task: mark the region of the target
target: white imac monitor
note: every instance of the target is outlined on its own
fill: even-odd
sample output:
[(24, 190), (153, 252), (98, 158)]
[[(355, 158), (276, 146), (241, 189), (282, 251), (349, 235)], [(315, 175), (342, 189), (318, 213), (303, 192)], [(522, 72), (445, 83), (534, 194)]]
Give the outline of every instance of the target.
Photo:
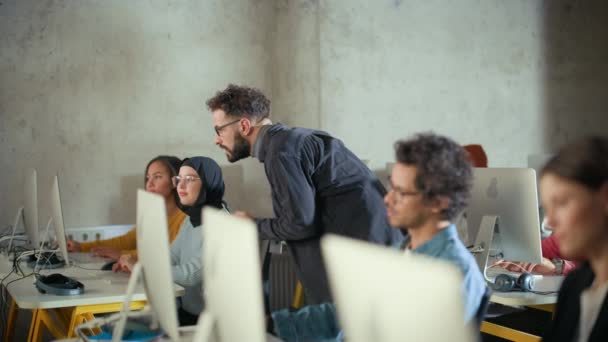
[(502, 259), (526, 262), (541, 263), (542, 258), (536, 175), (533, 169), (523, 168), (474, 168), (473, 184), (469, 204), (466, 211), (469, 233), (469, 237), (477, 237), (482, 217), (487, 215), (498, 216), (498, 224), (491, 243), (490, 254)]
[(172, 274), (165, 203), (163, 197), (140, 189), (137, 193), (137, 223), (136, 227), (138, 254), (138, 261), (142, 267), (146, 293), (148, 301), (165, 333), (174, 341), (179, 341), (177, 312)]
[(39, 231), (38, 209), (37, 178), (37, 173), (36, 169), (31, 168), (26, 170), (24, 186), (24, 225), (26, 234), (28, 238), (28, 245), (34, 248), (38, 248), (40, 244)]
[(213, 208), (205, 207), (202, 212), (203, 224), (201, 231), (203, 235), (203, 269), (205, 308), (199, 321), (195, 341), (214, 341), (219, 342), (240, 341), (259, 342), (268, 340), (265, 330), (259, 246), (257, 228), (253, 222), (230, 215)]
[(58, 243), (58, 246), (65, 265), (69, 265), (69, 260), (66, 242), (64, 221), (63, 217), (58, 177), (57, 174), (54, 178), (53, 184), (51, 190), (51, 216), (52, 222), (55, 232), (55, 236)]
[[(408, 253), (364, 242), (330, 234), (322, 238), (321, 246), (339, 319), (344, 331), (344, 339), (351, 342), (388, 341), (474, 341), (472, 328), (464, 322), (464, 304), (462, 300), (462, 275), (456, 267), (446, 262), (424, 256)], [(441, 321), (441, 329), (437, 328), (437, 323)]]

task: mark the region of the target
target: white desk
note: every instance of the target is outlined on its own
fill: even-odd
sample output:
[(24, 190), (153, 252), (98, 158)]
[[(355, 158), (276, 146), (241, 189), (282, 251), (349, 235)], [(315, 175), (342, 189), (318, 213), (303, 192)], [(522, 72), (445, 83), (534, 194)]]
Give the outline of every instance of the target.
[[(11, 283), (6, 287), (12, 299), (11, 314), (16, 313), (16, 307), (24, 309), (34, 309), (30, 331), (29, 340), (39, 340), (41, 335), (40, 326), (46, 326), (55, 335), (72, 336), (74, 327), (80, 318), (89, 319), (96, 313), (119, 311), (126, 298), (126, 291), (129, 275), (124, 273), (117, 273), (99, 270), (104, 261), (94, 264), (81, 264), (81, 268), (74, 266), (49, 270), (40, 271), (40, 274), (60, 273), (74, 278), (85, 285), (84, 294), (73, 296), (59, 296), (40, 293), (34, 285), (35, 278), (31, 276)], [(70, 313), (63, 313), (64, 317), (70, 321), (67, 327), (67, 332), (62, 333), (43, 320), (49, 319), (47, 309), (74, 308)], [(136, 288), (132, 297), (134, 304), (133, 309), (141, 308), (146, 299), (144, 287), (140, 284)], [(5, 257), (0, 257), (0, 275), (7, 276), (12, 268), (12, 263)], [(184, 288), (174, 284), (176, 296), (183, 296)], [(11, 281), (21, 278), (15, 274), (11, 274), (2, 284), (7, 284)], [(16, 317), (9, 315), (9, 321), (7, 325), (7, 330), (12, 329), (12, 321)], [(22, 263), (22, 269), (26, 272), (30, 269)]]
[(491, 302), (509, 306), (531, 306), (540, 305), (555, 304), (557, 301), (557, 294), (545, 295), (538, 294), (527, 292), (497, 292), (495, 291), (490, 299)]

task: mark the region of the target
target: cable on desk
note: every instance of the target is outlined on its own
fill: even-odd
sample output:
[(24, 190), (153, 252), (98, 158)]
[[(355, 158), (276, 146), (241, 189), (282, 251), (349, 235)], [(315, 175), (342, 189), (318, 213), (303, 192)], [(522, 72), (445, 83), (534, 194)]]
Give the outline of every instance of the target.
[(100, 269), (98, 268), (87, 268), (80, 266), (76, 263), (72, 261), (70, 262), (70, 266), (78, 268), (85, 270), (94, 271), (100, 271)]

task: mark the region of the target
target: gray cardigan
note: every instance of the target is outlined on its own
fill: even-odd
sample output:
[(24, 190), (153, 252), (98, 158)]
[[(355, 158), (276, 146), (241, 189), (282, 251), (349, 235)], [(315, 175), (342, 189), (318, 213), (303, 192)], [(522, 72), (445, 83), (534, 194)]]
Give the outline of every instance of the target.
[(194, 315), (199, 315), (202, 311), (204, 307), (204, 302), (202, 294), (202, 236), (201, 232), (202, 226), (197, 227), (193, 227), (189, 218), (186, 218), (177, 236), (171, 245), (170, 249), (173, 281), (185, 288), (185, 293), (181, 300), (181, 307), (186, 311)]

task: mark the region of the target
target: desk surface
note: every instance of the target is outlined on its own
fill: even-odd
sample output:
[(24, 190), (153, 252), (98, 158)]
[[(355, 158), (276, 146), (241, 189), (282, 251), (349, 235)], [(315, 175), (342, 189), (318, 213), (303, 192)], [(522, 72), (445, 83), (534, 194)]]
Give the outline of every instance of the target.
[(527, 292), (500, 292), (494, 291), (490, 299), (491, 302), (511, 306), (525, 306), (536, 305), (553, 304), (557, 303), (557, 294), (545, 295), (538, 294)]
[[(13, 274), (6, 279), (3, 284), (16, 280), (7, 286), (8, 291), (19, 308), (26, 309), (44, 309), (103, 304), (123, 302), (126, 298), (126, 292), (129, 275), (124, 273), (117, 273), (99, 270), (103, 262), (95, 264), (85, 264), (49, 270), (41, 270), (40, 274), (60, 273), (74, 278), (85, 285), (85, 294), (72, 296), (62, 296), (42, 294), (35, 288), (35, 278), (32, 276), (18, 280), (20, 276)], [(5, 276), (11, 271), (12, 263), (3, 255), (0, 259), (0, 275)], [(131, 300), (146, 300), (144, 288), (141, 283), (136, 288)], [(176, 296), (184, 295), (184, 288), (174, 283)], [(23, 264), (23, 270), (32, 270)]]

